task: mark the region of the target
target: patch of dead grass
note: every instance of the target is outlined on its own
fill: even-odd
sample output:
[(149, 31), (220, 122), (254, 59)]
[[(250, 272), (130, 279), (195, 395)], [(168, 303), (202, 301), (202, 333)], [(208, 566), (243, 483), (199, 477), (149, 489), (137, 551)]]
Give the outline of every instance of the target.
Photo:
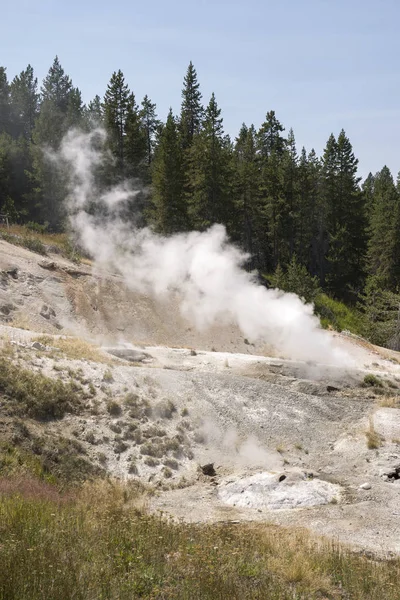
[(82, 339), (74, 337), (62, 337), (40, 336), (35, 339), (44, 345), (50, 346), (58, 349), (63, 353), (65, 357), (75, 360), (85, 360), (110, 365), (116, 362), (94, 345)]

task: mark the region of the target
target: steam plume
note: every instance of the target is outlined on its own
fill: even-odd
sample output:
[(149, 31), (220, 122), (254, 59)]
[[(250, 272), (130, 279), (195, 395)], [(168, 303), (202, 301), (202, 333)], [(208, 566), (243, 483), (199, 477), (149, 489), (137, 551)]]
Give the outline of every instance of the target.
[[(106, 265), (119, 272), (130, 289), (161, 298), (177, 292), (181, 300), (181, 312), (200, 329), (219, 323), (235, 322), (249, 341), (263, 340), (291, 358), (338, 364), (347, 360), (343, 353), (332, 345), (331, 337), (321, 329), (318, 319), (313, 315), (313, 307), (304, 303), (295, 295), (265, 288), (257, 284), (254, 277), (242, 268), (248, 257), (240, 250), (230, 244), (224, 227), (216, 224), (204, 232), (193, 232), (164, 237), (155, 234), (148, 228), (134, 230), (123, 218), (123, 211), (128, 201), (132, 201), (136, 193), (125, 183), (103, 193), (96, 187), (94, 173), (103, 160), (98, 144), (105, 140), (105, 134), (101, 129), (88, 134), (70, 130), (64, 139), (57, 159), (67, 164), (71, 174), (71, 190), (67, 202), (71, 224), (80, 244), (93, 256), (96, 262)], [(95, 204), (102, 207), (102, 211), (95, 211), (95, 216), (88, 211)]]

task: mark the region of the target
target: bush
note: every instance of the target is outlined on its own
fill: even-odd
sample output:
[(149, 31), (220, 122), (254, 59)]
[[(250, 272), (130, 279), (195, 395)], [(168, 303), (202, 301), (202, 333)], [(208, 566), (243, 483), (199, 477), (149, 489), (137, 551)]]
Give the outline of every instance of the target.
[(47, 222), (43, 223), (45, 224), (40, 224), (32, 221), (28, 221), (25, 226), (29, 230), (40, 234), (44, 234), (48, 231), (49, 223)]
[(40, 420), (57, 419), (61, 418), (68, 412), (76, 412), (81, 405), (80, 397), (71, 383), (64, 383), (60, 380), (54, 380), (39, 373), (32, 372), (13, 365), (6, 358), (0, 358), (0, 395), (4, 395), (8, 401), (7, 404), (13, 413), (23, 416), (30, 416)]
[(21, 239), (21, 245), (33, 252), (43, 255), (47, 255), (47, 253), (45, 245), (38, 239), (34, 237), (27, 236)]
[[(107, 404), (107, 409), (108, 413), (112, 416), (118, 416), (120, 415), (122, 411), (121, 407), (119, 403), (115, 401), (109, 401)], [(120, 428), (119, 431), (121, 431)]]
[(367, 374), (364, 378), (363, 382), (364, 386), (369, 387), (373, 387), (384, 388), (383, 383), (380, 378), (372, 374)]

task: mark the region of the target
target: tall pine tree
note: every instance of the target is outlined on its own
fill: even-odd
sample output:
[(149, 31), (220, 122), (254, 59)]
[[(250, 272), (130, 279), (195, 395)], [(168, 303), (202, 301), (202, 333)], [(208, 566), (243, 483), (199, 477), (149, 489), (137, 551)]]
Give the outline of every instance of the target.
[(156, 231), (165, 235), (176, 233), (185, 230), (188, 226), (186, 205), (183, 186), (184, 182), (183, 161), (181, 143), (176, 122), (171, 108), (166, 123), (161, 132), (158, 146), (156, 150), (152, 167), (153, 193), (152, 199), (153, 207), (151, 217)]

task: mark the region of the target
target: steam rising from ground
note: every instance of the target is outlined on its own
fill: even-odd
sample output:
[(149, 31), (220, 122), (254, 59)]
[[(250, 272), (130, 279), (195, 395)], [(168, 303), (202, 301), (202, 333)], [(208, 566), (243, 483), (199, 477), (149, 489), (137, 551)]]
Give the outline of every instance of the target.
[(124, 218), (127, 202), (131, 203), (137, 193), (125, 183), (103, 192), (96, 187), (95, 172), (102, 162), (104, 154), (100, 150), (105, 140), (105, 133), (99, 129), (89, 134), (71, 131), (65, 137), (56, 160), (68, 165), (71, 175), (71, 189), (67, 204), (71, 224), (80, 244), (93, 256), (96, 262), (119, 272), (130, 289), (162, 299), (176, 293), (181, 301), (181, 312), (200, 329), (219, 323), (236, 323), (246, 338), (253, 342), (263, 340), (291, 358), (344, 365), (348, 359), (342, 351), (333, 347), (331, 337), (321, 329), (311, 305), (306, 305), (295, 295), (267, 289), (257, 284), (254, 277), (242, 268), (248, 257), (229, 242), (223, 225), (215, 225), (205, 232), (193, 232), (164, 237), (155, 234), (148, 228), (136, 229)]

